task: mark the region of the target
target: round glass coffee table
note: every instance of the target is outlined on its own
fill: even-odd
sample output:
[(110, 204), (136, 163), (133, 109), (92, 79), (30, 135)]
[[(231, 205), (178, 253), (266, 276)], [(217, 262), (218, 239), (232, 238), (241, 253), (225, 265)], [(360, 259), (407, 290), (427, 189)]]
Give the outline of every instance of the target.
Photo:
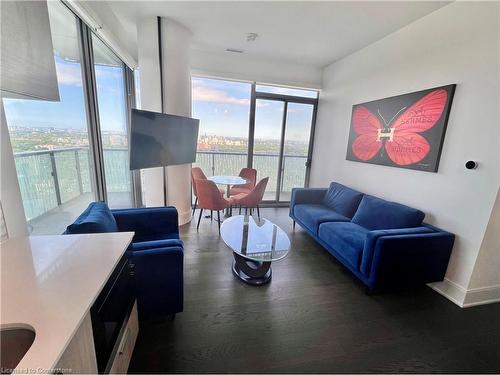
[(221, 227), (221, 236), (225, 243), (233, 252), (234, 259), (233, 264), (233, 272), (236, 277), (249, 284), (256, 285), (261, 285), (270, 281), (272, 273), (271, 267), (271, 263), (282, 259), (288, 254), (290, 247), (290, 241), (286, 233), (279, 227), (268, 220), (264, 219), (257, 220), (248, 215), (238, 215), (225, 220)]

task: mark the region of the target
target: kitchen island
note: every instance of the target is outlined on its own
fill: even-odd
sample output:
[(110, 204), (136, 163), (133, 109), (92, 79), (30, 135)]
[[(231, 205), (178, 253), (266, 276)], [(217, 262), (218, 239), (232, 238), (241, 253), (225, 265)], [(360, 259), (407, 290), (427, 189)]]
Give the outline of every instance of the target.
[[(132, 240), (133, 232), (21, 237), (7, 240), (1, 244), (1, 303), (0, 326), (3, 330), (16, 327), (34, 330), (35, 337), (31, 346), (12, 372), (17, 373), (35, 373), (68, 372), (78, 370), (79, 366), (74, 369), (61, 369), (56, 367), (63, 361), (66, 365), (71, 358), (70, 352), (81, 345), (80, 338), (90, 340), (92, 345), (86, 342), (88, 360), (84, 359), (83, 368), (98, 370), (94, 363), (90, 363), (95, 357), (89, 311), (104, 286)], [(76, 350), (74, 354), (82, 356), (84, 351)]]

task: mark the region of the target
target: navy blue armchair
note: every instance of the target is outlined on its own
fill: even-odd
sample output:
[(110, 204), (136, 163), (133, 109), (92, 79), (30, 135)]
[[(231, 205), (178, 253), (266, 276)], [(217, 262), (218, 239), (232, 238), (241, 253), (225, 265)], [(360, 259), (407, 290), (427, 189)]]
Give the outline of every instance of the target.
[(95, 233), (126, 231), (133, 231), (135, 234), (127, 253), (132, 271), (138, 308), (138, 313), (141, 320), (160, 318), (183, 311), (183, 244), (179, 236), (177, 210), (173, 207), (143, 208), (137, 208), (110, 210), (104, 202), (93, 202), (88, 207), (66, 230), (64, 234)]
[(293, 188), (290, 206), (290, 217), (296, 222), (330, 253), (334, 256), (367, 286), (368, 290), (396, 288), (406, 285), (421, 284), (443, 280), (454, 243), (454, 235), (433, 226), (423, 223), (424, 213), (416, 209), (404, 205), (367, 195), (337, 183), (332, 183), (329, 188)]

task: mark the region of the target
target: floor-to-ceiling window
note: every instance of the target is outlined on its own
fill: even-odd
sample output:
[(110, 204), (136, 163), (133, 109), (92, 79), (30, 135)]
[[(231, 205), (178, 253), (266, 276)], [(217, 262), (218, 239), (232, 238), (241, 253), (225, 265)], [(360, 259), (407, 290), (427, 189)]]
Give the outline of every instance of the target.
[(125, 79), (125, 65), (96, 35), (92, 33), (93, 58), (95, 75), (100, 133), (102, 143), (106, 190), (108, 205), (113, 208), (131, 207), (133, 203), (131, 176), (129, 165), (128, 141), (129, 137), (127, 115)]
[(81, 52), (78, 35), (78, 20), (61, 2), (48, 2), (50, 22), (60, 97), (60, 102), (17, 99), (4, 99), (3, 103), (12, 144), (17, 172), (24, 208), (30, 231), (34, 234), (59, 233), (82, 211), (89, 202), (95, 199), (94, 186), (93, 160), (89, 151), (89, 136), (82, 71)]
[(237, 175), (242, 168), (247, 166), (250, 103), (251, 97), (251, 84), (246, 82), (233, 81), (196, 77), (192, 78), (192, 117), (200, 119), (199, 139), (198, 140), (196, 165), (201, 167), (207, 175)]
[(3, 103), (12, 145), (23, 204), (30, 234), (59, 234), (85, 209), (89, 202), (96, 200), (106, 200), (111, 207), (130, 207), (134, 205), (131, 180), (128, 164), (128, 112), (131, 104), (126, 95), (127, 91), (125, 76), (131, 72), (117, 56), (71, 11), (61, 1), (48, 1), (48, 8), (60, 98), (60, 102), (3, 98)]
[(200, 118), (200, 132), (196, 165), (200, 166), (207, 175), (236, 175), (244, 167), (250, 166), (256, 169), (258, 180), (269, 176), (267, 188), (263, 199), (269, 203), (289, 202), (292, 188), (306, 186), (310, 164), (314, 122), (318, 98), (318, 90), (302, 89), (198, 77), (192, 77), (193, 117)]

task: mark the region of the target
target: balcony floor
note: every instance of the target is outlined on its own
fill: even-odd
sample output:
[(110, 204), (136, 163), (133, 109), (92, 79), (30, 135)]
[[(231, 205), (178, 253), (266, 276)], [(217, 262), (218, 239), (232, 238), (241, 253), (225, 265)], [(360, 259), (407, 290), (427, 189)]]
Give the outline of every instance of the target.
[[(28, 230), (30, 235), (61, 234), (66, 228), (70, 224), (85, 210), (89, 203), (95, 200), (93, 193), (85, 193), (53, 209), (38, 217), (33, 219), (28, 222)], [(131, 207), (130, 193), (122, 192), (118, 193), (108, 193), (110, 207), (115, 208), (122, 208)]]

